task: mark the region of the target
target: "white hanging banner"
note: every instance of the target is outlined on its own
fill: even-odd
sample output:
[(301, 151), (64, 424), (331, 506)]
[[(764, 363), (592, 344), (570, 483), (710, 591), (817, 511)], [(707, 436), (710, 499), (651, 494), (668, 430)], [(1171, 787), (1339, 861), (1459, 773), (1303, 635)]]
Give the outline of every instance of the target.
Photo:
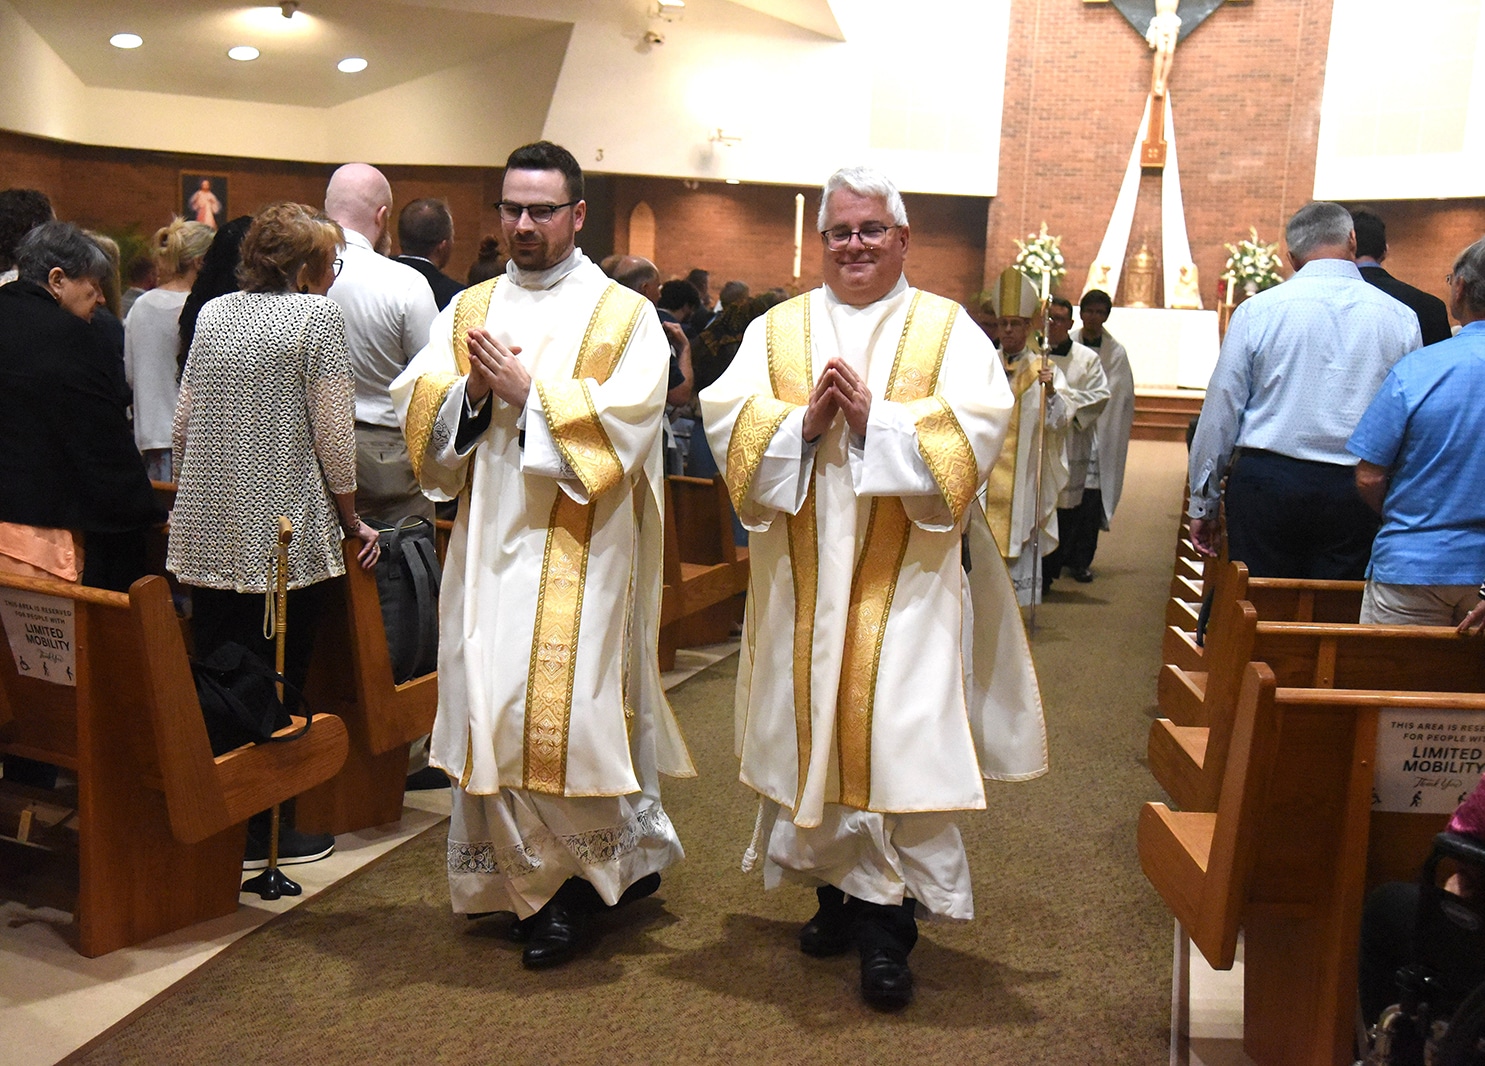
[(1191, 255), (1180, 183), (1171, 99), (1167, 92), (1164, 113), (1164, 135), (1168, 148), (1162, 179), (1162, 262), (1164, 281), (1164, 303), (1167, 308), (1202, 309), (1195, 265)]
[(1145, 108), (1135, 138), (1128, 164), (1105, 236), (1083, 287), (1084, 293), (1092, 289), (1100, 289), (1115, 299), (1126, 254), (1139, 192), (1141, 173), (1141, 140), (1149, 119), (1150, 101), (1147, 95)]

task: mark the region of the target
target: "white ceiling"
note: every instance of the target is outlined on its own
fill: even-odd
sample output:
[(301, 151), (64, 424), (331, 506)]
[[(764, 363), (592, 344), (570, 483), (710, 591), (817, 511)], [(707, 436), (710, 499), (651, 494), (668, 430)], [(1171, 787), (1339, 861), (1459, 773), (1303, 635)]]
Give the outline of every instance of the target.
[[(87, 86), (269, 103), (333, 106), (501, 51), (555, 27), (598, 14), (630, 20), (647, 18), (663, 31), (664, 21), (654, 17), (655, 0), (301, 0), (297, 14), (286, 20), (278, 6), (222, 0), (9, 0), (10, 4)], [(700, 0), (680, 16), (691, 22), (721, 15), (734, 4), (830, 38), (843, 39), (829, 0)], [(109, 45), (109, 37), (124, 31), (142, 36), (144, 46), (127, 51)], [(227, 49), (244, 44), (259, 48), (261, 57), (248, 63), (228, 59)], [(365, 72), (341, 74), (335, 64), (351, 55), (368, 60)]]

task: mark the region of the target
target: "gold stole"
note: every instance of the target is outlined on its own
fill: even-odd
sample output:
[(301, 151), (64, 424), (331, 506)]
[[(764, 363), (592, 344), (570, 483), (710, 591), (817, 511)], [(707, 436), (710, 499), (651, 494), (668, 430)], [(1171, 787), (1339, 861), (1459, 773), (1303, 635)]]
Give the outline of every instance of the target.
[[(875, 692), (886, 625), (912, 526), (899, 498), (879, 497), (872, 500), (863, 546), (852, 579), (837, 705), (836, 737), (841, 804), (863, 810), (869, 806), (871, 731)], [(933, 395), (958, 304), (919, 290), (913, 296), (887, 384), (886, 399), (913, 408), (922, 435), (925, 427), (946, 452), (929, 463), (957, 519), (973, 494), (975, 476), (971, 471), (967, 491), (963, 483), (965, 456), (972, 472), (975, 462), (966, 437), (944, 402)], [(818, 579), (818, 548), (814, 480), (802, 509), (788, 520), (789, 548), (795, 588), (794, 689), (800, 795), (807, 776), (812, 747), (811, 708), (811, 664)], [(814, 380), (809, 360), (809, 298), (806, 294), (770, 310), (767, 325), (769, 371), (776, 398), (750, 398), (743, 411), (758, 400), (787, 405), (775, 424), (793, 407), (805, 404)], [(749, 444), (760, 458), (768, 438)], [(748, 484), (756, 470), (755, 464), (740, 480)]]
[(988, 480), (985, 512), (988, 524), (1003, 557), (1008, 558), (1011, 548), (1013, 503), (1016, 485), (1016, 471), (1022, 410), (1021, 406), (1037, 381), (1040, 359), (1038, 354), (1029, 348), (1013, 373), (1007, 368), (1011, 390), (1015, 398), (1004, 443)]
[(404, 433), (415, 478), (420, 479), (427, 448), (440, 411), (451, 387), (469, 373), (470, 363), (467, 334), (471, 328), (484, 328), (491, 299), (500, 278), (496, 277), (463, 290), (458, 294), (452, 329), (452, 346), (455, 371), (422, 374), (416, 381), (404, 424)]
[[(589, 493), (589, 504), (579, 504), (558, 486), (550, 514), (529, 661), (523, 737), (523, 789), (555, 795), (565, 794), (567, 752), (579, 633), (596, 498), (623, 480), (623, 467), (597, 415), (588, 381), (604, 384), (614, 370), (647, 303), (641, 296), (615, 283), (609, 283), (594, 308), (578, 352), (571, 380), (534, 380), (554, 441)], [(467, 331), (484, 325), (495, 280), (462, 292), (453, 322), (455, 360), (462, 373), (443, 385), (430, 381), (430, 389), (442, 388), (433, 410), (434, 420), (451, 384), (469, 370)], [(424, 381), (444, 375), (423, 375), (414, 391), (414, 406)], [(467, 785), (473, 766), (468, 755), (461, 785)], [(411, 408), (408, 422), (410, 451), (413, 443)]]

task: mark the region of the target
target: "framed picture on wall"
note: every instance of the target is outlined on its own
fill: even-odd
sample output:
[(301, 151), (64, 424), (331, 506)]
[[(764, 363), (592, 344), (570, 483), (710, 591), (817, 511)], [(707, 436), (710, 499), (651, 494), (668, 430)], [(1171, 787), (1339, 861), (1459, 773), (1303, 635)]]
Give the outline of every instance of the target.
[(180, 213), (183, 218), (201, 222), (215, 229), (228, 219), (228, 175), (195, 172), (180, 172)]

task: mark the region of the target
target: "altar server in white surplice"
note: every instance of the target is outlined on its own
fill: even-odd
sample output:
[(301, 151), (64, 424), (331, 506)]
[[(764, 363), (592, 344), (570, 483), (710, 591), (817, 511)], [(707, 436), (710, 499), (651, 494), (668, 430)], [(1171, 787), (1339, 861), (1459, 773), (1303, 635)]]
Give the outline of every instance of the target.
[[(1005, 446), (989, 479), (984, 505), (988, 522), (1005, 558), (1020, 605), (1026, 606), (1041, 599), (1043, 589), (1038, 558), (1054, 551), (1059, 543), (1056, 503), (1069, 478), (1065, 438), (1074, 410), (1066, 398), (1070, 388), (1062, 369), (1042, 352), (1032, 333), (1040, 305), (1034, 285), (1017, 269), (1010, 266), (1000, 276), (998, 290), (1001, 313), (1001, 362), (1016, 403)], [(1044, 432), (1037, 429), (1040, 420), (1045, 422)]]
[(1062, 371), (1068, 383), (1068, 391), (1060, 397), (1073, 412), (1064, 437), (1069, 472), (1068, 479), (1056, 502), (1058, 513), (1058, 549), (1043, 559), (1043, 593), (1047, 592), (1068, 561), (1069, 547), (1080, 534), (1079, 521), (1089, 471), (1096, 468), (1096, 425), (1110, 398), (1109, 385), (1097, 352), (1075, 341), (1071, 336), (1073, 318), (1072, 303), (1065, 298), (1054, 296), (1048, 301), (1046, 335), (1047, 357)]
[(439, 701), (429, 760), (454, 780), (447, 868), (455, 912), (512, 911), (525, 965), (537, 969), (566, 961), (584, 944), (594, 912), (655, 891), (661, 870), (683, 857), (680, 843), (660, 802), (658, 773), (691, 776), (694, 771), (661, 687), (656, 652), (661, 589), (663, 477), (660, 433), (668, 371), (668, 346), (651, 304), (611, 281), (574, 246), (585, 215), (581, 169), (567, 150), (543, 141), (516, 150), (507, 161), (499, 210), (510, 262), (505, 275), (467, 290), (438, 315), (426, 347), (391, 387), (420, 483), (434, 498), (459, 500), (440, 596)]
[(824, 286), (775, 307), (750, 327), (729, 370), (700, 396), (708, 438), (750, 539), (751, 582), (736, 696), (736, 737), (743, 781), (763, 797), (748, 869), (762, 852), (766, 887), (786, 880), (817, 886), (818, 911), (799, 933), (803, 952), (826, 956), (860, 948), (862, 994), (874, 1007), (900, 1008), (912, 995), (907, 955), (917, 937), (916, 912), (964, 920), (974, 916), (968, 865), (953, 812), (985, 808), (984, 778), (1019, 781), (1046, 771), (1046, 749), (1039, 694), (1015, 598), (975, 497), (1001, 446), (1012, 398), (988, 338), (956, 303), (911, 287), (902, 273), (910, 234), (902, 198), (886, 178), (862, 167), (838, 171), (825, 186), (819, 223), (824, 245)]

